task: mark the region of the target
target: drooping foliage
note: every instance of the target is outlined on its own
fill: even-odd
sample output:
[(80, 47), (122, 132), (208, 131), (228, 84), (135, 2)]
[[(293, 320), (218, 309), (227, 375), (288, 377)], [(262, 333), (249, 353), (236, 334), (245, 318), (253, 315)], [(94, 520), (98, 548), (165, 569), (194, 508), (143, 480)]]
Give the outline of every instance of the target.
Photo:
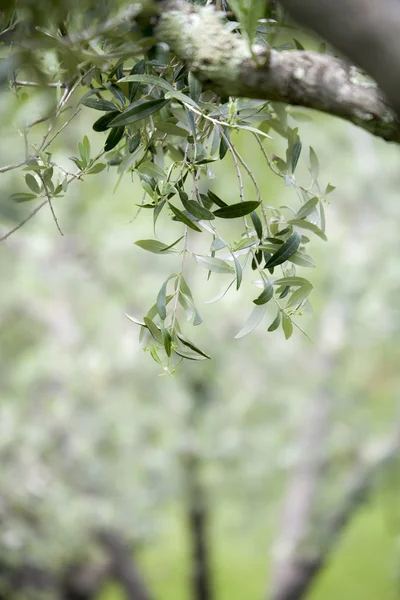
[[(154, 238), (137, 240), (137, 251), (180, 255), (180, 269), (172, 273), (165, 256), (166, 274), (151, 308), (143, 307), (144, 316), (128, 316), (140, 329), (140, 335), (154, 360), (171, 373), (181, 359), (202, 360), (211, 356), (193, 342), (184, 320), (198, 326), (203, 320), (189, 285), (191, 271), (198, 269), (224, 281), (220, 300), (230, 287), (241, 288), (245, 268), (254, 271), (254, 297), (248, 320), (235, 337), (247, 335), (261, 322), (268, 308), (273, 306), (267, 327), (270, 332), (282, 327), (285, 338), (291, 337), (295, 318), (310, 307), (308, 298), (313, 287), (302, 270), (316, 265), (307, 248), (313, 235), (326, 240), (324, 202), (334, 186), (320, 187), (318, 158), (312, 148), (303, 149), (294, 115), (285, 105), (264, 101), (219, 96), (200, 82), (179, 58), (155, 37), (158, 7), (120, 2), (73, 3), (64, 1), (32, 3), (26, 0), (15, 5), (10, 1), (1, 13), (2, 85), (8, 85), (16, 104), (24, 105), (36, 94), (47, 90), (52, 108), (24, 126), (26, 152), (20, 163), (1, 168), (1, 173), (18, 167), (23, 173), (20, 187), (9, 200), (34, 205), (24, 222), (47, 205), (61, 234), (57, 216), (57, 203), (77, 181), (106, 170), (117, 180), (126, 175), (142, 186), (143, 196), (136, 209), (142, 218), (153, 220)], [(234, 1), (225, 26), (247, 40), (278, 49), (302, 47), (278, 15), (256, 0), (244, 2)], [(261, 191), (262, 187), (236, 144), (238, 137), (257, 144), (265, 166), (293, 190), (293, 206), (276, 207)], [(88, 129), (77, 142), (77, 155), (70, 158), (71, 168), (67, 170), (53, 159), (52, 144), (81, 109), (88, 112)], [(233, 198), (217, 192), (213, 169), (220, 161), (233, 160), (237, 179), (237, 192)], [(176, 222), (176, 240), (164, 240), (159, 219), (162, 214)], [(93, 153), (88, 134), (105, 138), (101, 152)], [(309, 168), (309, 178), (296, 178), (299, 160)], [(286, 150), (281, 157), (272, 152), (275, 143), (281, 148), (283, 139)], [(34, 132), (46, 125), (38, 142)], [(252, 191), (248, 193), (245, 180), (250, 181)]]

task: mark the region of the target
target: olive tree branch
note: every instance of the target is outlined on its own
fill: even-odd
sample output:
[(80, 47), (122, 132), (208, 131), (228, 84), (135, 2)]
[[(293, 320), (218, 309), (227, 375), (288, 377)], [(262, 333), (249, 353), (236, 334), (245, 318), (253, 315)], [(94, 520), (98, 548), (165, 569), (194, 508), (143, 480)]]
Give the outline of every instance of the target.
[(160, 4), (160, 18), (155, 32), (159, 40), (168, 44), (173, 52), (188, 65), (205, 86), (213, 89), (219, 94), (284, 102), (318, 110), (344, 119), (386, 140), (400, 143), (400, 124), (380, 89), (374, 81), (366, 81), (358, 75), (357, 70), (341, 58), (309, 51), (277, 51), (254, 45), (251, 51), (244, 39), (227, 29), (222, 13), (216, 12), (213, 7), (198, 7), (181, 0), (163, 0)]

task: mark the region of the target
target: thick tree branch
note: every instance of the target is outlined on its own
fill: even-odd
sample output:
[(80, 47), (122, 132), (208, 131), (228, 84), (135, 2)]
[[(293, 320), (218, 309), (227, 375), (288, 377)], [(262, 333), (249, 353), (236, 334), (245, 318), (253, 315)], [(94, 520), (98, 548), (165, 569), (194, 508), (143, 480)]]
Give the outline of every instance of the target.
[(400, 143), (400, 124), (374, 82), (366, 82), (346, 62), (332, 56), (302, 51), (268, 51), (258, 46), (254, 47), (252, 55), (246, 43), (241, 37), (230, 32), (226, 27), (221, 13), (217, 13), (212, 7), (199, 8), (180, 0), (164, 0), (162, 14), (156, 31), (159, 39), (167, 43), (175, 54), (187, 62), (192, 71), (208, 86), (221, 94), (278, 101), (315, 109), (343, 118), (386, 140)]
[(351, 62), (360, 66), (378, 82), (394, 110), (400, 115), (400, 2), (396, 0), (304, 0), (300, 2), (296, 0), (280, 0), (282, 5), (286, 8), (296, 21), (312, 29), (342, 52)]
[(331, 515), (324, 515), (323, 520), (318, 527), (322, 540), (321, 547), (313, 552), (293, 554), (286, 576), (279, 579), (279, 585), (275, 585), (272, 597), (273, 600), (300, 600), (304, 598), (317, 577), (325, 566), (344, 530), (355, 513), (364, 503), (368, 501), (374, 489), (378, 474), (400, 455), (400, 439), (397, 431), (382, 451), (377, 457), (364, 467), (356, 468), (350, 477), (340, 505)]

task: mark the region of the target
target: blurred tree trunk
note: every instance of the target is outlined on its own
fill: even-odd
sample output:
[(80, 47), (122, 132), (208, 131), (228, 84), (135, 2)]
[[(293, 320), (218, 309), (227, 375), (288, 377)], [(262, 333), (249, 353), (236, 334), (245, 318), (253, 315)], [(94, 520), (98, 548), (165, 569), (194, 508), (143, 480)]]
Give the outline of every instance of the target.
[(118, 533), (109, 531), (99, 531), (96, 536), (98, 540), (105, 549), (109, 558), (109, 577), (116, 580), (123, 588), (129, 600), (153, 600), (136, 565), (131, 549), (121, 537)]
[(210, 555), (208, 533), (209, 511), (206, 491), (202, 479), (202, 460), (199, 454), (199, 449), (194, 446), (197, 431), (199, 427), (203, 411), (207, 403), (209, 391), (206, 384), (202, 382), (194, 381), (191, 386), (193, 391), (188, 416), (188, 444), (183, 459), (184, 482), (186, 494), (187, 518), (191, 551), (191, 587), (193, 600), (212, 600), (213, 596)]

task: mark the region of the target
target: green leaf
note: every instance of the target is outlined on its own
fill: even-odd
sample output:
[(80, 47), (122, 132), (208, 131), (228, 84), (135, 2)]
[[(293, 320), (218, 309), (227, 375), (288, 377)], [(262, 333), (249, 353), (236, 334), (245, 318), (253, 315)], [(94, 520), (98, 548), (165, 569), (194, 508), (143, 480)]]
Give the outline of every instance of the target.
[(134, 243), (143, 249), (157, 254), (162, 253), (166, 253), (164, 254), (170, 253), (169, 250), (171, 248), (175, 245), (181, 240), (183, 236), (182, 236), (172, 244), (168, 245), (157, 240), (149, 239), (139, 240)]
[(162, 78), (153, 75), (141, 74), (131, 74), (127, 76), (122, 78), (117, 82), (136, 82), (140, 84), (147, 85), (152, 85), (160, 87), (167, 91), (175, 91), (173, 87), (169, 82)]
[(223, 127), (225, 128), (222, 128), (224, 135), (223, 137), (221, 134), (221, 139), (219, 149), (219, 156), (220, 160), (223, 160), (229, 148), (229, 145), (227, 140), (229, 140), (229, 131), (227, 127)]
[[(129, 98), (130, 102), (133, 102), (135, 96), (140, 86), (141, 85), (137, 82), (129, 82), (128, 90)], [(142, 58), (138, 63), (135, 64), (131, 70), (130, 75), (137, 74), (144, 74), (145, 68), (145, 62)]]
[(90, 153), (91, 151), (90, 142), (87, 136), (85, 135), (83, 139), (81, 144), (78, 144), (81, 160), (87, 165), (90, 161)]
[(125, 130), (125, 128), (123, 127), (112, 128), (106, 140), (104, 148), (105, 152), (108, 152), (114, 148), (119, 142), (122, 138)]
[(187, 351), (176, 347), (175, 349), (174, 347), (174, 352), (179, 356), (186, 359), (198, 361), (203, 360), (204, 360), (211, 357), (203, 357), (203, 356), (198, 354), (198, 353)]
[(250, 214), (255, 230), (259, 239), (262, 240), (263, 234), (263, 227), (261, 221), (256, 212), (252, 211)]
[(227, 219), (242, 217), (253, 212), (261, 204), (257, 201), (246, 201), (220, 208), (214, 211), (214, 215), (217, 217)]
[(271, 324), (268, 328), (268, 331), (271, 332), (275, 331), (279, 327), (281, 319), (281, 312), (279, 309), (275, 318)]
[(37, 198), (37, 194), (25, 193), (21, 192), (23, 193), (15, 193), (10, 196), (10, 200), (15, 202), (20, 203), (32, 200)]
[(106, 168), (106, 164), (102, 163), (96, 163), (95, 165), (88, 170), (88, 174), (97, 174), (101, 172)]
[(301, 242), (301, 236), (298, 232), (294, 232), (279, 248), (271, 257), (265, 266), (268, 268), (271, 268), (283, 263), (291, 257), (295, 253), (299, 246)]
[(225, 261), (219, 258), (207, 256), (196, 255), (195, 257), (200, 266), (205, 268), (210, 271), (218, 273), (224, 273), (235, 274), (234, 268)]
[(117, 108), (113, 103), (102, 98), (96, 98), (90, 97), (83, 101), (82, 104), (90, 108), (101, 111), (107, 112), (111, 111), (115, 111)]
[(311, 185), (317, 180), (319, 172), (319, 163), (318, 158), (313, 148), (310, 146), (309, 156), (310, 164), (310, 169), (311, 173), (312, 183)]
[(25, 181), (30, 190), (35, 194), (39, 194), (41, 190), (41, 187), (34, 176), (29, 173), (25, 175)]
[(309, 221), (303, 220), (293, 219), (295, 220), (289, 220), (288, 223), (297, 227), (311, 231), (325, 241), (327, 241), (327, 237), (325, 233), (317, 226)]
[(265, 285), (264, 289), (258, 297), (254, 300), (253, 301), (256, 305), (260, 305), (265, 304), (270, 301), (273, 296), (274, 292), (273, 287), (269, 280), (265, 281)]
[(140, 321), (140, 320), (132, 316), (125, 313), (125, 316), (131, 321), (136, 324), (146, 328), (146, 323), (145, 325), (144, 321)]
[(167, 134), (186, 138), (189, 136), (189, 132), (181, 127), (167, 121), (160, 121), (155, 124), (157, 130)]
[(334, 186), (329, 183), (328, 184), (325, 191), (325, 195), (328, 195), (329, 194), (336, 189), (336, 186)]
[(299, 210), (296, 214), (296, 219), (302, 219), (306, 217), (315, 210), (317, 206), (319, 201), (318, 197), (313, 197), (304, 204)]
[(171, 355), (171, 349), (172, 351), (171, 345), (172, 343), (171, 336), (168, 330), (163, 327), (162, 330), (162, 336), (164, 348), (168, 357), (172, 356)]
[(316, 264), (313, 258), (308, 255), (301, 252), (295, 252), (294, 254), (290, 256), (288, 260), (296, 265), (306, 267), (313, 268), (317, 265)]
[(145, 316), (143, 320), (145, 325), (150, 332), (152, 336), (156, 341), (162, 345), (163, 345), (163, 341), (161, 331), (152, 320)]
[(158, 314), (163, 321), (166, 319), (166, 295), (167, 285), (170, 278), (168, 276), (168, 278), (163, 284), (161, 287), (157, 297), (157, 302), (156, 302)]
[(227, 244), (221, 238), (215, 237), (210, 247), (210, 251), (213, 252), (215, 252), (225, 247), (226, 247)]
[(302, 277), (294, 276), (290, 276), (292, 277), (285, 277), (278, 279), (273, 282), (274, 285), (288, 285), (293, 287), (297, 287), (305, 285), (310, 283), (308, 280)]
[(221, 199), (215, 193), (210, 190), (208, 190), (207, 195), (213, 203), (222, 208), (228, 206), (228, 204), (226, 203)]
[(111, 120), (108, 127), (119, 127), (131, 124), (144, 119), (158, 111), (168, 103), (168, 100), (162, 99), (156, 99), (147, 101), (140, 100), (132, 104), (112, 120)]
[(168, 204), (170, 208), (178, 220), (182, 222), (195, 231), (202, 232), (202, 231), (187, 215), (170, 203), (168, 201)]
[(292, 161), (292, 173), (294, 173), (300, 156), (302, 147), (302, 144), (299, 140), (294, 146), (293, 150)]
[(153, 162), (149, 161), (145, 161), (137, 167), (137, 171), (143, 174), (153, 178), (157, 180), (165, 180), (167, 177), (166, 173), (157, 165)]
[(187, 194), (180, 194), (180, 198), (183, 205), (188, 212), (192, 214), (194, 218), (206, 220), (212, 220), (216, 218), (213, 213), (199, 204), (198, 202), (191, 200), (187, 199)]
[(96, 121), (95, 122), (92, 127), (94, 131), (99, 132), (106, 131), (109, 127), (110, 122), (118, 115), (121, 113), (118, 111), (113, 111), (108, 113), (107, 113), (101, 117)]
[(202, 85), (200, 81), (194, 76), (192, 72), (189, 72), (188, 78), (189, 88), (189, 92), (190, 96), (196, 103), (199, 101), (202, 90)]
[(309, 295), (313, 288), (312, 284), (308, 282), (297, 289), (291, 296), (286, 306), (286, 308), (293, 306), (298, 307)]
[(187, 347), (197, 354), (198, 354), (205, 358), (210, 359), (211, 357), (199, 348), (196, 345), (181, 334), (177, 332), (177, 338)]
[(169, 91), (165, 94), (165, 98), (168, 99), (173, 99), (177, 100), (182, 103), (190, 106), (196, 109), (201, 112), (201, 110), (199, 106), (193, 99), (179, 91), (173, 90), (174, 91)]
[(232, 255), (234, 260), (235, 266), (236, 275), (236, 279), (237, 285), (236, 283), (236, 288), (238, 291), (240, 287), (242, 282), (242, 268), (240, 263), (236, 256), (233, 253)]
[(282, 327), (285, 337), (286, 340), (290, 338), (293, 332), (293, 325), (291, 320), (289, 316), (284, 313), (282, 315)]
[(266, 308), (266, 304), (264, 304), (255, 306), (252, 312), (246, 322), (244, 326), (235, 336), (236, 339), (243, 337), (247, 335), (253, 331), (258, 325), (262, 319), (265, 314)]

